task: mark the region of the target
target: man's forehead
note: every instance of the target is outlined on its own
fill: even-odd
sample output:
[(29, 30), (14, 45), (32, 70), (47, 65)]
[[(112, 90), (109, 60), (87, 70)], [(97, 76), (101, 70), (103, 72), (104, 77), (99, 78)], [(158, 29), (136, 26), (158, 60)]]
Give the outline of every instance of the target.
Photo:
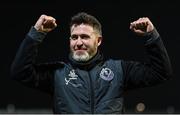
[(82, 24), (78, 25), (74, 24), (71, 28), (71, 32), (74, 32), (78, 31), (78, 32), (82, 31), (83, 32), (84, 31), (89, 32), (93, 32), (94, 31), (92, 26), (86, 24)]

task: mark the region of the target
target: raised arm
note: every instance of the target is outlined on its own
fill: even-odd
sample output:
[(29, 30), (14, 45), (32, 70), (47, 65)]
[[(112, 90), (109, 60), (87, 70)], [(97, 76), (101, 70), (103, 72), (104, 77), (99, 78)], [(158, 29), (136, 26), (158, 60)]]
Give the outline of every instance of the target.
[(54, 70), (57, 65), (58, 64), (42, 64), (38, 65), (36, 62), (36, 58), (38, 50), (38, 48), (40, 44), (43, 40), (48, 32), (52, 31), (56, 26), (55, 19), (52, 17), (44, 15), (41, 15), (37, 22), (36, 22), (35, 26), (31, 27), (30, 31), (27, 34), (25, 38), (21, 44), (13, 61), (11, 68), (11, 78), (21, 82), (22, 83), (27, 86), (38, 88), (45, 91), (50, 91), (50, 86), (52, 86), (52, 82), (53, 82), (52, 78)]
[(135, 33), (145, 39), (145, 45), (148, 61), (146, 62), (123, 61), (122, 63), (125, 77), (125, 85), (126, 89), (131, 89), (149, 86), (155, 85), (160, 83), (171, 78), (172, 74), (172, 70), (170, 60), (166, 49), (161, 39), (159, 34), (154, 26), (150, 20), (146, 17), (142, 18), (140, 18), (130, 24), (130, 29)]

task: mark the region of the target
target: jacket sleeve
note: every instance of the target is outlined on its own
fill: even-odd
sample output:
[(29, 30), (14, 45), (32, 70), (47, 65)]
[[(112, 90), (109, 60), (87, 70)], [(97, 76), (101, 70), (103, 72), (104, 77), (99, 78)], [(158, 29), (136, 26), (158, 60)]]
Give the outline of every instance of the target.
[(141, 88), (144, 87), (156, 85), (162, 82), (171, 78), (172, 76), (172, 69), (171, 64), (167, 51), (159, 34), (155, 28), (152, 32), (147, 34), (144, 39), (146, 39), (145, 46), (146, 51), (147, 55), (147, 62), (143, 62), (127, 61), (122, 61), (122, 65), (124, 74), (125, 83), (124, 85), (126, 90), (129, 89)]
[(35, 28), (32, 27), (21, 44), (18, 50), (14, 60), (11, 66), (10, 74), (12, 79), (16, 80), (25, 85), (32, 88), (37, 88), (45, 92), (51, 93), (53, 88), (53, 77), (55, 66), (57, 64), (36, 64), (36, 58), (38, 50), (38, 48), (43, 39), (45, 38), (46, 34), (46, 33), (37, 32), (35, 29)]

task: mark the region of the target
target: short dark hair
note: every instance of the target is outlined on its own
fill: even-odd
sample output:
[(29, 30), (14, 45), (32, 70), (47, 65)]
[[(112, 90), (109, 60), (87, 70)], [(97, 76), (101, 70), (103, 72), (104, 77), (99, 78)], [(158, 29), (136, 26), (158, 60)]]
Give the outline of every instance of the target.
[(71, 28), (75, 23), (75, 25), (79, 25), (83, 23), (84, 24), (90, 25), (91, 26), (98, 31), (99, 34), (102, 35), (101, 25), (99, 21), (93, 16), (84, 12), (81, 12), (75, 15), (71, 18), (70, 27)]

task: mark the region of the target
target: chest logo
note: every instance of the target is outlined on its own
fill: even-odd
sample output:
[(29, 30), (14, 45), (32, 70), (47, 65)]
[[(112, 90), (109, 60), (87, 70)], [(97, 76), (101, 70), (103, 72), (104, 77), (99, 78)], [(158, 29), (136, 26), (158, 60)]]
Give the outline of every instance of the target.
[(100, 77), (105, 80), (109, 81), (113, 79), (114, 78), (114, 74), (112, 70), (108, 68), (103, 68), (100, 73)]
[(66, 78), (65, 76), (65, 83), (66, 85), (70, 84), (75, 87), (78, 87), (83, 85), (81, 84), (76, 84), (71, 82), (71, 80), (77, 80), (78, 76), (75, 72), (74, 70), (71, 70), (69, 74), (67, 75), (70, 77)]

